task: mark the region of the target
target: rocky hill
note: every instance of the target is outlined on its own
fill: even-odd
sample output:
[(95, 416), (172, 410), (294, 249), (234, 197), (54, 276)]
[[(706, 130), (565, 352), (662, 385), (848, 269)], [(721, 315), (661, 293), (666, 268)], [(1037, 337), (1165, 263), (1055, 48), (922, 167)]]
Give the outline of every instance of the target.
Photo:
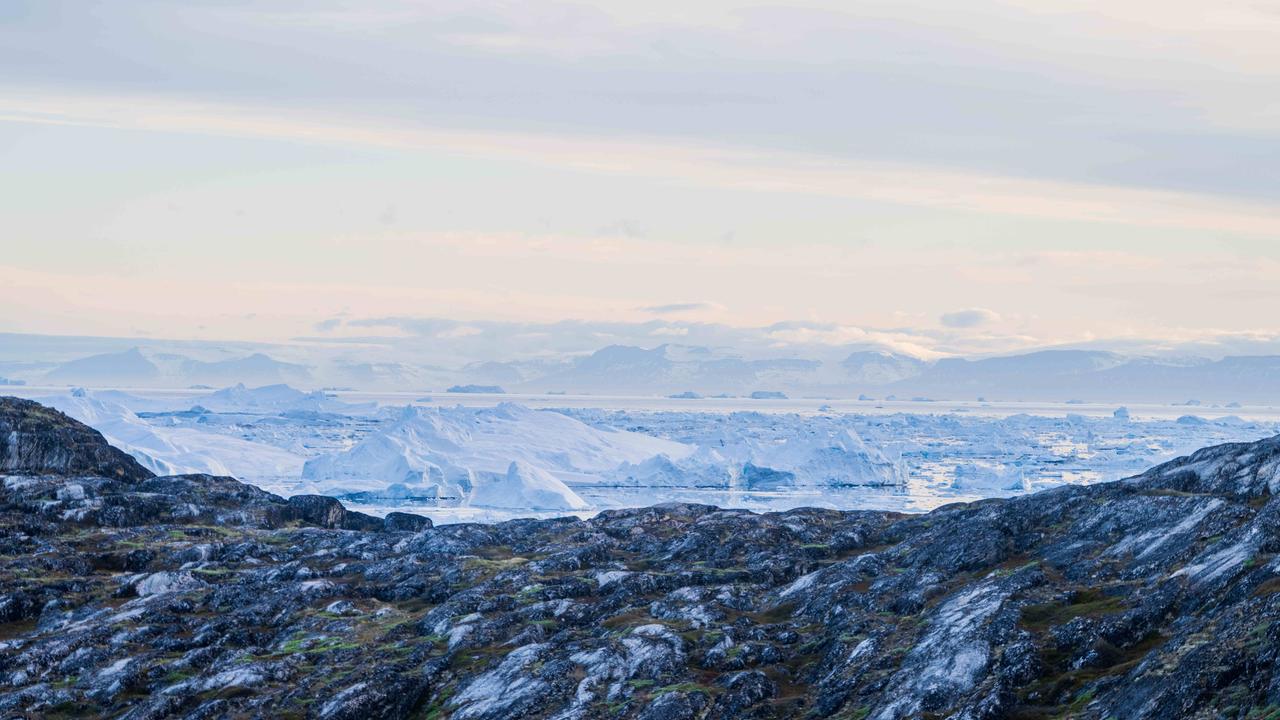
[(152, 477), (83, 426), (31, 402), (0, 403), (0, 717), (241, 718), (846, 718), (1259, 718), (1280, 716), (1280, 502), (1280, 439), (1206, 449), (1126, 481), (943, 508), (926, 515), (805, 510), (760, 515), (693, 505), (665, 505), (574, 519), (431, 527), (421, 517), (394, 514), (383, 520), (347, 511), (329, 497), (280, 498), (230, 479), (205, 476)]

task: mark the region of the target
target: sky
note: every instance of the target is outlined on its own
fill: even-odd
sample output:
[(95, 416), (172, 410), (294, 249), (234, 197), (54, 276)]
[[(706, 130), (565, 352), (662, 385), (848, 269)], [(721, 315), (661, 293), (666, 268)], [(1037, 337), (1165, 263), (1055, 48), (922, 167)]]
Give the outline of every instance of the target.
[(403, 0), (5, 0), (0, 15), (0, 332), (269, 341), (395, 333), (424, 325), (454, 334), (469, 323), (505, 323), (510, 327), (623, 323), (652, 333), (654, 345), (688, 327), (764, 328), (777, 343), (879, 344), (924, 356), (999, 352), (1066, 344), (1280, 347), (1280, 42), (1280, 6), (1259, 0), (969, 0), (754, 2), (723, 0), (588, 3)]

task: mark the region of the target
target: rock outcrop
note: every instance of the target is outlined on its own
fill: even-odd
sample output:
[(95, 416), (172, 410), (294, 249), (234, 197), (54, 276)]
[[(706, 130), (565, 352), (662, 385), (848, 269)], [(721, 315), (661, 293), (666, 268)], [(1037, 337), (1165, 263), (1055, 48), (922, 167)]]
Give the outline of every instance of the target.
[(282, 499), (225, 477), (145, 477), (68, 419), (29, 404), (4, 403), (0, 427), (19, 429), (23, 461), (8, 464), (0, 496), (0, 716), (163, 718), (640, 718), (652, 720), (707, 718), (1262, 718), (1280, 712), (1280, 439), (1210, 448), (1125, 481), (945, 507), (925, 515), (803, 509), (762, 515), (683, 503), (603, 513), (596, 518), (434, 526), (399, 515), (382, 520), (354, 513), (326, 498)]
[(11, 397), (0, 397), (0, 474), (52, 474), (70, 476), (81, 474), (94, 474), (125, 481), (137, 481), (152, 477), (152, 473), (127, 454), (107, 444), (100, 433), (70, 418), (58, 411), (28, 400)]

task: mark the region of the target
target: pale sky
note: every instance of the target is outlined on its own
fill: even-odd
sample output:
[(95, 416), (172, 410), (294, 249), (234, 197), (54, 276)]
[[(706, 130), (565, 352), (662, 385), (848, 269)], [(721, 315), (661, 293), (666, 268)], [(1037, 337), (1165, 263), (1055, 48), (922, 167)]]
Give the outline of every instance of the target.
[(843, 343), (919, 335), (922, 347), (981, 351), (1136, 338), (1178, 342), (1280, 338), (1280, 4), (1256, 0), (969, 0), (856, 0), (756, 3), (721, 0), (582, 3), (403, 0), (5, 0), (0, 15), (0, 331), (276, 341), (303, 335), (367, 334), (379, 317), (525, 322), (662, 320), (756, 328), (795, 321), (804, 342)]

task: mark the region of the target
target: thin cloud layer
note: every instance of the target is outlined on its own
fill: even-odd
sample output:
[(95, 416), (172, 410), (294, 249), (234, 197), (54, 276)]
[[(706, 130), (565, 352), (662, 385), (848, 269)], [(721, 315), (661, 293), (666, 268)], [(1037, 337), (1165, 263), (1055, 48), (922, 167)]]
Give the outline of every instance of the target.
[(945, 313), (939, 319), (943, 326), (951, 328), (972, 328), (999, 320), (999, 314), (991, 310), (983, 308), (972, 308)]
[[(467, 323), (695, 319), (746, 329), (802, 318), (814, 325), (775, 329), (772, 342), (856, 343), (869, 328), (904, 329), (892, 342), (928, 353), (1176, 333), (1250, 333), (1269, 326), (1280, 250), (1280, 112), (1273, 101), (1280, 13), (1251, 0), (1074, 2), (815, 0), (614, 3), (340, 0), (300, 4), (255, 0), (14, 0), (0, 9), (0, 164), (0, 215), (6, 219), (0, 330), (261, 339), (350, 332), (333, 317), (450, 317)], [(692, 328), (658, 326), (645, 336), (682, 338)], [(1001, 314), (955, 307), (954, 298)]]

